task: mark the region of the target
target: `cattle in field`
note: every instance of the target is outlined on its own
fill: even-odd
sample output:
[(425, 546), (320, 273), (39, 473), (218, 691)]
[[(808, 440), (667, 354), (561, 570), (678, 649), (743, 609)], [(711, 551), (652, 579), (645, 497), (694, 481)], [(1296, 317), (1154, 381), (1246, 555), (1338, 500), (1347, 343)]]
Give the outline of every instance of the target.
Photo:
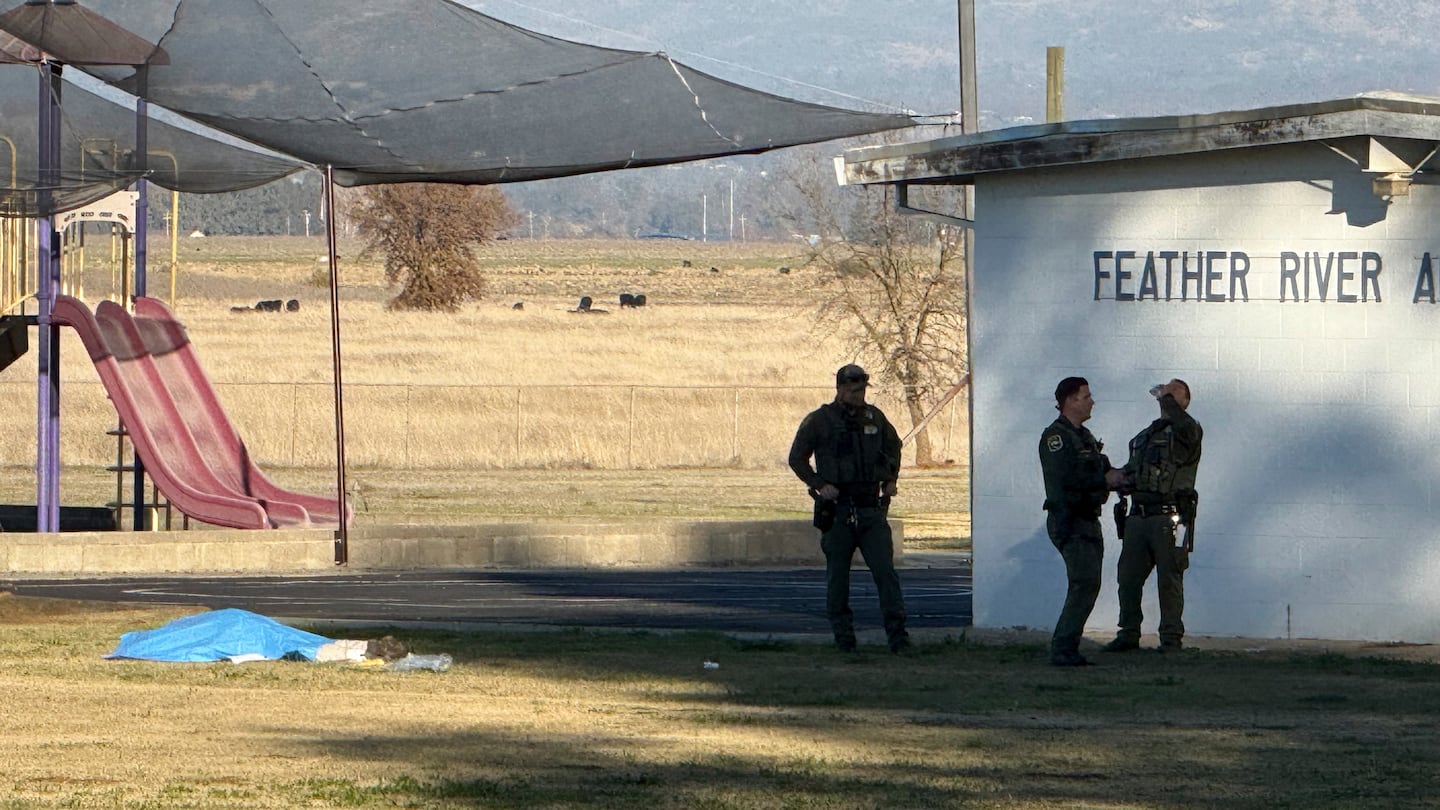
[(283, 300), (279, 299), (268, 299), (258, 301), (252, 306), (230, 306), (229, 311), (233, 313), (276, 312), (298, 312), (301, 307), (300, 301), (296, 299)]
[(579, 301), (577, 308), (568, 311), (572, 313), (581, 314), (608, 314), (608, 310), (593, 308), (593, 299), (589, 296), (584, 296)]
[(642, 307), (646, 305), (646, 296), (643, 294), (637, 294), (621, 293), (619, 301), (621, 308), (629, 308)]
[(519, 311), (524, 309), (524, 304), (522, 301), (518, 301), (512, 304), (511, 309)]

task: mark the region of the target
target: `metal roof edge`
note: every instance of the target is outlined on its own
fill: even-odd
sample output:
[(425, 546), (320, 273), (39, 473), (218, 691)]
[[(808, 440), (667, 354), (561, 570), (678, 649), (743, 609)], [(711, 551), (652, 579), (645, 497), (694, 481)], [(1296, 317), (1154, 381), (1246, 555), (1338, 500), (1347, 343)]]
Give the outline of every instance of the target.
[(1440, 139), (1440, 98), (1379, 91), (1342, 99), (1206, 114), (1118, 119), (1092, 119), (1031, 125), (908, 143), (861, 147), (843, 153), (844, 182), (852, 184), (935, 181), (942, 178), (963, 181), (980, 174), (1303, 142), (1359, 135)]

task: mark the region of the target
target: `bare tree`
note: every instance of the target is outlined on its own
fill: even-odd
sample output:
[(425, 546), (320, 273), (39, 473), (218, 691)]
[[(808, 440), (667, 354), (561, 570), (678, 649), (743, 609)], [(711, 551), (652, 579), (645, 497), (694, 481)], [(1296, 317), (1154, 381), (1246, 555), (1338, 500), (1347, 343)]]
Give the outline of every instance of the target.
[(386, 306), (391, 309), (438, 311), (456, 311), (463, 303), (482, 297), (485, 283), (473, 251), (474, 246), (488, 243), (520, 221), (500, 191), (492, 186), (467, 186), (413, 183), (369, 187), (362, 191), (347, 212), (366, 242), (365, 253), (384, 252), (386, 280), (401, 290)]
[[(966, 353), (966, 286), (960, 230), (897, 211), (890, 187), (837, 189), (832, 179), (801, 168), (795, 174), (805, 206), (792, 218), (813, 265), (819, 268), (823, 294), (816, 326), (844, 335), (850, 354), (871, 368), (872, 374), (901, 386), (911, 425), (917, 425), (969, 368)], [(934, 464), (932, 445), (924, 429), (913, 438), (918, 465)]]

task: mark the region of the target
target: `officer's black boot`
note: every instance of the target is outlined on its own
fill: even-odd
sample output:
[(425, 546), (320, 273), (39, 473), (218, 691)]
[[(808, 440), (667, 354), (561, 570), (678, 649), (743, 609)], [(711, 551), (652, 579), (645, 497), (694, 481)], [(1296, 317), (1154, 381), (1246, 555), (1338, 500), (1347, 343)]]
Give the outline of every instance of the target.
[(893, 610), (885, 614), (884, 621), (889, 648), (892, 653), (900, 653), (910, 650), (912, 646), (905, 628), (906, 616), (902, 610)]

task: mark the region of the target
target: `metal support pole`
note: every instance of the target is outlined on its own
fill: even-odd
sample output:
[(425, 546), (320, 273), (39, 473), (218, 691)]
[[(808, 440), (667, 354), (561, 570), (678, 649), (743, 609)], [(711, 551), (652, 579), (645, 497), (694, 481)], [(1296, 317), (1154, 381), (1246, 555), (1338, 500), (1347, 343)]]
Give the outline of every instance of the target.
[(54, 302), (59, 288), (59, 242), (54, 228), (53, 193), (59, 184), (60, 101), (62, 66), (47, 60), (40, 64), (38, 101), (39, 125), (38, 157), (41, 181), (38, 198), (43, 216), (38, 218), (37, 261), (38, 342), (37, 420), (37, 532), (59, 532), (59, 424), (60, 390), (59, 327), (52, 322)]
[[(146, 296), (147, 278), (148, 185), (142, 174), (148, 170), (148, 104), (142, 95), (137, 101), (136, 152), (142, 177), (136, 184), (138, 195), (135, 206), (134, 279), (134, 296), (139, 297)], [(133, 470), (133, 507), (132, 524), (135, 531), (146, 531), (147, 516), (144, 465), (132, 442)], [(141, 66), (138, 70), (139, 87), (137, 93), (142, 94), (147, 91), (148, 68)], [(128, 308), (131, 304), (128, 298), (121, 303)]]
[(334, 542), (334, 559), (337, 566), (348, 563), (348, 529), (346, 517), (346, 468), (340, 321), (340, 313), (338, 295), (338, 256), (335, 221), (333, 166), (326, 164), (324, 178), (325, 182), (324, 199), (328, 214), (325, 218), (330, 295), (336, 448), (337, 506), (339, 523)]
[[(976, 55), (975, 0), (959, 0), (960, 83), (961, 89), (961, 134), (971, 134), (979, 131)], [(967, 384), (966, 396), (967, 418), (967, 461), (973, 480), (974, 458), (974, 383), (972, 327), (973, 321), (974, 268), (973, 255), (975, 232), (972, 227), (964, 227), (963, 235), (965, 295)], [(971, 183), (963, 188), (963, 218), (976, 221), (974, 210), (974, 187)], [(974, 486), (969, 488), (970, 496), (969, 511), (974, 514)]]
[(179, 206), (179, 191), (172, 191), (171, 200), (170, 239), (170, 286), (169, 305), (173, 310), (176, 306), (177, 280), (178, 266), (177, 262), (178, 250)]

